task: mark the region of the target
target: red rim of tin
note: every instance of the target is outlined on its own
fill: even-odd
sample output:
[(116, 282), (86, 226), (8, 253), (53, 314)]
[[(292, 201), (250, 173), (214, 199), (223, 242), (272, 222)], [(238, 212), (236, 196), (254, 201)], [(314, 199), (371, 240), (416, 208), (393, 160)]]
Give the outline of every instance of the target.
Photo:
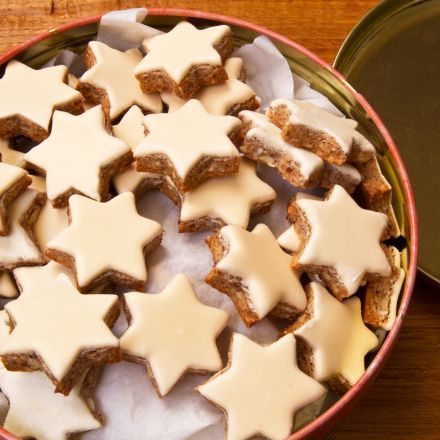
[[(376, 377), (385, 363), (396, 341), (409, 305), (415, 281), (417, 264), (418, 240), (418, 224), (413, 193), (406, 169), (395, 144), (383, 123), (365, 98), (350, 86), (345, 77), (322, 59), (299, 44), (277, 33), (265, 28), (236, 18), (194, 10), (171, 8), (148, 8), (148, 15), (157, 16), (175, 16), (210, 20), (245, 28), (290, 46), (333, 74), (341, 83), (357, 100), (378, 128), (384, 139), (396, 165), (399, 176), (401, 180), (407, 205), (410, 228), (410, 260), (408, 266), (406, 282), (397, 319), (380, 349), (362, 377), (352, 388), (327, 410), (315, 420), (290, 436), (287, 440), (313, 439), (320, 435), (328, 433), (353, 407)], [(55, 33), (62, 32), (78, 27), (98, 22), (102, 15), (96, 15), (60, 26), (30, 39), (10, 50), (0, 55), (0, 65), (12, 58), (31, 46), (51, 36)], [(14, 436), (0, 427), (0, 438), (4, 440), (19, 440)]]

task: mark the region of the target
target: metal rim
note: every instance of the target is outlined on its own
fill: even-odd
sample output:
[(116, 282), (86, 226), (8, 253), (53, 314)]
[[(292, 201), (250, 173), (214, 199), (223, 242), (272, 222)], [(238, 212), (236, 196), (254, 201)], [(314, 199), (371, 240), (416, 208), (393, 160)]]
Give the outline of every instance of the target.
[[(326, 433), (333, 426), (352, 408), (373, 381), (380, 371), (391, 352), (401, 328), (403, 319), (407, 312), (415, 281), (418, 246), (418, 224), (413, 193), (407, 172), (395, 144), (381, 120), (364, 97), (349, 84), (344, 76), (319, 57), (302, 46), (286, 37), (260, 26), (236, 18), (194, 10), (167, 8), (153, 8), (148, 10), (148, 14), (152, 16), (176, 16), (190, 18), (197, 18), (220, 22), (248, 29), (270, 38), (291, 47), (312, 60), (321, 67), (329, 71), (357, 101), (376, 125), (384, 139), (394, 161), (401, 181), (408, 210), (410, 242), (410, 259), (408, 264), (407, 277), (401, 299), (399, 313), (393, 326), (383, 344), (359, 381), (333, 405), (315, 420), (290, 436), (288, 440), (300, 440), (316, 438), (320, 434)], [(53, 35), (70, 29), (98, 22), (102, 15), (97, 15), (84, 19), (75, 21), (53, 29), (24, 42), (0, 56), (0, 65), (34, 44), (43, 40)], [(15, 437), (0, 427), (0, 434), (6, 440), (19, 440)]]

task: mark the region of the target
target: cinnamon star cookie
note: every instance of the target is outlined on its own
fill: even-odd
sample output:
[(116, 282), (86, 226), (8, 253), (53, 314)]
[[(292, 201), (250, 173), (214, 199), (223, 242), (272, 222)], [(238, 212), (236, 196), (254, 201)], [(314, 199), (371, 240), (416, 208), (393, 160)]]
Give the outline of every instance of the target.
[(214, 259), (214, 266), (204, 280), (213, 287), (229, 296), (234, 303), (242, 319), (247, 326), (251, 326), (270, 313), (282, 318), (289, 318), (294, 317), (306, 308), (306, 296), (299, 280), (299, 273), (292, 269), (290, 265), (291, 257), (281, 249), (276, 239), (268, 227), (263, 224), (258, 224), (251, 233), (238, 226), (230, 225), (221, 228), (215, 235), (208, 237), (207, 241)]
[(139, 215), (136, 208), (134, 194), (126, 192), (105, 203), (97, 202), (82, 196), (77, 195), (71, 196), (69, 203), (71, 223), (68, 227), (48, 243), (47, 253), (48, 257), (74, 270), (79, 290), (84, 292), (100, 285), (105, 281), (109, 281), (143, 291), (147, 277), (147, 272), (144, 258), (153, 251), (161, 242), (163, 230), (159, 223)]
[[(242, 110), (254, 110), (258, 108), (260, 103), (255, 93), (245, 82), (245, 71), (242, 59), (234, 57), (226, 60), (224, 67), (229, 78), (222, 83), (204, 87), (192, 97), (199, 100), (209, 113), (217, 115), (232, 115), (236, 116)], [(184, 105), (186, 101), (169, 92), (164, 92), (160, 94), (162, 99), (168, 106), (168, 112), (174, 112)]]
[(9, 407), (3, 427), (21, 438), (29, 438), (53, 440), (64, 440), (74, 434), (101, 428), (101, 423), (86, 402), (84, 394), (88, 392), (86, 384), (80, 384), (74, 387), (68, 397), (53, 392), (53, 386), (49, 379), (40, 371), (28, 372), (10, 372), (0, 365), (0, 386), (9, 403)]
[(25, 189), (27, 190), (13, 201), (8, 208), (8, 214), (10, 221), (10, 233), (6, 236), (0, 236), (0, 270), (11, 270), (17, 267), (44, 264), (44, 258), (35, 242), (32, 232), (32, 226), (41, 207), (44, 203), (44, 195), (32, 189)]
[(145, 171), (169, 176), (181, 194), (194, 188), (209, 177), (234, 174), (239, 170), (240, 155), (232, 142), (239, 140), (241, 123), (239, 119), (231, 116), (218, 116), (209, 114), (198, 100), (190, 100), (175, 113), (155, 114), (146, 115), (144, 121), (148, 134), (145, 139), (135, 150), (136, 167), (138, 171)]
[(105, 115), (109, 120), (113, 120), (129, 109), (132, 105), (137, 104), (146, 112), (157, 113), (162, 111), (162, 103), (158, 94), (147, 94), (142, 91), (133, 71), (135, 67), (142, 59), (142, 53), (137, 49), (132, 49), (122, 52), (112, 48), (103, 43), (96, 41), (91, 41), (88, 45), (85, 55), (85, 63), (88, 69), (80, 78), (77, 88), (88, 101), (102, 105)]
[(332, 164), (341, 165), (347, 161), (352, 162), (358, 162), (367, 160), (375, 156), (375, 148), (362, 134), (356, 131), (358, 123), (354, 120), (338, 116), (311, 103), (281, 98), (272, 101), (266, 114), (273, 123), (281, 128), (283, 137), (290, 144), (310, 150)]
[(225, 412), (227, 429), (226, 434), (226, 440), (245, 440), (260, 436), (271, 440), (283, 440), (287, 438), (292, 430), (296, 413), (302, 408), (326, 395), (326, 389), (313, 379), (305, 374), (298, 368), (296, 360), (296, 347), (295, 340), (292, 334), (286, 335), (273, 344), (266, 346), (260, 346), (243, 335), (235, 333), (231, 343), (228, 366), (196, 389), (207, 399)]
[(180, 274), (175, 276), (161, 293), (155, 295), (136, 292), (131, 292), (124, 294), (125, 311), (129, 322), (129, 328), (120, 339), (120, 343), (124, 358), (130, 361), (139, 363), (145, 366), (156, 390), (161, 397), (167, 394), (183, 374), (188, 372), (199, 373), (218, 371), (222, 366), (222, 361), (216, 345), (216, 339), (228, 322), (228, 314), (223, 310), (206, 306), (199, 302), (186, 275)]
[(0, 349), (1, 360), (7, 369), (13, 371), (24, 371), (43, 370), (55, 386), (55, 391), (68, 395), (75, 385), (90, 367), (120, 361), (121, 357), (118, 340), (110, 330), (119, 315), (118, 299), (116, 295), (83, 295), (75, 289), (71, 282), (65, 274), (60, 274), (52, 284), (41, 294), (9, 302), (5, 307), (8, 314), (12, 331)]
[(182, 21), (175, 26), (170, 32), (149, 38), (142, 43), (147, 54), (134, 70), (136, 76), (140, 83), (142, 89), (145, 93), (169, 91), (183, 99), (188, 99), (192, 96), (203, 86), (227, 81), (228, 77), (222, 63), (230, 54), (233, 48), (232, 33), (230, 28), (225, 25), (215, 26), (200, 30), (188, 22)]
[(47, 195), (53, 206), (57, 208), (67, 206), (69, 195), (78, 193), (99, 201), (108, 199), (110, 177), (128, 167), (132, 160), (132, 153), (130, 148), (118, 139), (112, 136), (106, 131), (104, 123), (104, 115), (100, 106), (96, 106), (79, 116), (74, 116), (67, 113), (58, 111), (54, 112), (52, 131), (48, 139), (35, 147), (24, 156), (25, 161), (39, 172), (46, 175)]
[(179, 227), (179, 232), (191, 232), (216, 229), (231, 224), (247, 228), (250, 216), (264, 213), (268, 211), (276, 197), (275, 191), (257, 176), (255, 164), (246, 159), (242, 159), (238, 173), (234, 175), (211, 178), (201, 184), (196, 188), (186, 193), (182, 197)]
[(49, 127), (54, 110), (60, 110), (75, 114), (79, 114), (83, 111), (81, 94), (66, 84), (68, 70), (66, 66), (56, 66), (35, 70), (16, 60), (8, 62), (4, 76), (0, 80), (0, 137), (26, 136), (37, 142), (44, 140), (49, 134)]
[(391, 270), (388, 260), (381, 243), (387, 223), (387, 217), (383, 214), (360, 208), (345, 190), (341, 186), (335, 185), (324, 201), (303, 199), (292, 203), (288, 209), (288, 216), (301, 238), (301, 248), (293, 254), (292, 266), (298, 270), (318, 274), (323, 280), (333, 294), (340, 300), (354, 294), (362, 284), (373, 278), (388, 276)]
[(335, 298), (320, 284), (312, 281), (307, 288), (308, 296), (308, 305), (304, 314), (285, 331), (292, 332), (301, 343), (299, 343), (299, 364), (304, 371), (318, 381), (326, 384), (336, 391), (345, 392), (358, 381), (365, 371), (365, 355), (377, 346), (378, 340), (374, 333), (365, 326), (362, 319), (361, 302), (359, 298), (355, 296), (340, 302)]

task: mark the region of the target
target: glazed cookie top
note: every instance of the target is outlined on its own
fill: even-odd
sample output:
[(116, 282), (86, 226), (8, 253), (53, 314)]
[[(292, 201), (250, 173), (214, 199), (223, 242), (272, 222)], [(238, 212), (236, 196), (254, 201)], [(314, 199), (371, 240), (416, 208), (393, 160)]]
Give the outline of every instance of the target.
[(74, 279), (72, 271), (68, 268), (56, 262), (51, 261), (44, 266), (26, 267), (21, 267), (13, 270), (13, 274), (20, 292), (20, 299), (39, 295), (45, 292), (46, 289), (55, 281), (59, 274), (63, 273), (69, 278), (72, 283), (74, 283)]
[(186, 275), (180, 274), (175, 276), (161, 293), (152, 295), (143, 293), (131, 292), (125, 294), (124, 298), (129, 314), (130, 326), (120, 340), (121, 349), (127, 354), (140, 358), (147, 359), (153, 375), (156, 389), (162, 397), (168, 393), (182, 375), (187, 371), (218, 371), (222, 366), (222, 361), (215, 342), (217, 337), (227, 324), (228, 314), (223, 310), (206, 306), (199, 302)]
[(8, 164), (23, 168), (25, 167), (25, 163), (23, 157), (24, 153), (15, 150), (11, 148), (9, 139), (4, 139), (0, 138), (0, 154), (2, 162)]
[(297, 206), (302, 210), (311, 229), (310, 236), (301, 253), (298, 260), (300, 264), (327, 266), (335, 269), (340, 280), (350, 296), (357, 291), (365, 274), (372, 273), (385, 276), (390, 274), (390, 266), (385, 254), (380, 245), (381, 238), (387, 223), (387, 218), (384, 214), (360, 208), (347, 192), (340, 185), (335, 185), (325, 201), (320, 201), (303, 199), (296, 202)]
[(227, 423), (227, 440), (244, 440), (260, 435), (266, 438), (281, 440), (287, 438), (291, 432), (295, 414), (300, 409), (324, 396), (326, 392), (325, 388), (298, 368), (296, 360), (296, 343), (292, 334), (286, 335), (273, 344), (266, 346), (260, 346), (243, 335), (235, 333), (232, 341), (229, 355), (230, 359), (228, 367), (218, 373), (205, 383), (197, 388), (202, 395), (225, 411)]
[(211, 178), (201, 184), (196, 188), (184, 194), (182, 200), (180, 220), (185, 222), (205, 217), (219, 218), (227, 224), (237, 225), (246, 228), (248, 224), (252, 207), (257, 204), (261, 204), (271, 202), (276, 198), (276, 194), (274, 190), (257, 176), (255, 164), (243, 158), (240, 164), (239, 172), (234, 175)]
[(25, 160), (40, 169), (45, 170), (46, 174), (47, 195), (51, 201), (70, 191), (74, 190), (96, 200), (101, 200), (100, 189), (103, 179), (102, 175), (103, 169), (131, 151), (123, 142), (109, 134), (105, 128), (104, 117), (101, 106), (97, 106), (78, 116), (58, 111), (54, 112), (52, 131), (48, 139), (35, 147), (24, 156)]
[(133, 71), (135, 67), (142, 59), (142, 53), (137, 49), (132, 49), (122, 52), (112, 48), (103, 43), (97, 41), (93, 41), (89, 43), (88, 47), (94, 59), (95, 64), (80, 77), (80, 83), (90, 84), (104, 90), (107, 94), (110, 106), (109, 115), (111, 119), (116, 118), (134, 104), (138, 105), (148, 112), (157, 113), (162, 111), (162, 103), (158, 94), (147, 94), (143, 93)]
[(53, 392), (53, 385), (44, 373), (38, 371), (32, 372), (10, 372), (0, 365), (0, 386), (9, 401), (9, 408), (3, 427), (21, 438), (33, 438), (57, 440), (63, 440), (73, 433), (87, 431), (100, 428), (101, 424), (93, 415), (81, 395), (80, 385), (75, 386), (68, 396), (61, 395)]
[(65, 274), (60, 274), (52, 284), (41, 294), (10, 302), (4, 307), (16, 325), (10, 335), (1, 347), (0, 352), (2, 356), (18, 353), (28, 354), (37, 353), (56, 379), (61, 380), (66, 375), (81, 352), (88, 349), (96, 349), (102, 347), (118, 347), (118, 341), (104, 321), (112, 307), (117, 303), (118, 299), (116, 295), (97, 295), (92, 294), (84, 295), (77, 291)]
[(312, 175), (318, 170), (322, 169), (324, 162), (319, 156), (307, 150), (293, 146), (284, 141), (281, 134), (281, 129), (267, 119), (265, 115), (257, 112), (243, 110), (239, 115), (244, 124), (250, 124), (250, 128), (246, 134), (246, 138), (255, 138), (277, 151), (280, 154), (286, 154), (293, 157), (298, 164), (300, 172), (306, 179)]
[(214, 47), (218, 43), (231, 32), (230, 28), (225, 25), (215, 26), (200, 30), (195, 27), (187, 21), (180, 21), (170, 32), (149, 38), (144, 41), (143, 45), (147, 53), (143, 60), (137, 65), (134, 71), (136, 75), (148, 72), (162, 70), (166, 72), (175, 82), (179, 83), (193, 66), (208, 64), (211, 65), (222, 65), (222, 60), (220, 55)]
[(335, 298), (320, 284), (313, 281), (310, 285), (312, 308), (312, 318), (293, 332), (295, 336), (299, 336), (305, 340), (312, 349), (313, 353), (313, 377), (320, 382), (325, 382), (340, 374), (351, 386), (355, 384), (365, 371), (364, 359), (366, 354), (377, 346), (378, 340), (374, 333), (367, 328), (362, 319), (361, 302), (358, 297), (349, 298), (341, 302)]
[(41, 254), (28, 232), (30, 228), (29, 223), (28, 213), (32, 210), (35, 205), (37, 198), (41, 196), (37, 191), (31, 189), (27, 189), (24, 193), (15, 199), (8, 207), (8, 213), (10, 221), (10, 232), (8, 236), (0, 236), (0, 265), (3, 265), (9, 269), (21, 264), (26, 264), (26, 262), (38, 262), (42, 263), (43, 259)]
[(137, 105), (133, 105), (125, 114), (121, 119), (120, 122), (112, 127), (114, 135), (121, 140), (133, 150), (142, 142), (145, 137), (145, 126), (143, 125), (144, 115), (141, 109)]
[[(203, 88), (194, 95), (194, 99), (198, 99), (209, 113), (217, 115), (225, 115), (235, 106), (245, 102), (255, 97), (255, 92), (241, 80), (243, 71), (243, 62), (241, 58), (234, 57), (226, 60), (224, 67), (229, 79), (223, 83), (207, 86)], [(169, 106), (169, 112), (174, 112), (184, 105), (186, 101), (169, 92), (165, 92), (161, 93), (162, 100)]]
[(174, 113), (154, 114), (145, 116), (144, 123), (149, 133), (145, 139), (135, 150), (135, 158), (153, 154), (163, 154), (169, 157), (180, 177), (184, 178), (195, 164), (204, 157), (210, 156), (223, 157), (238, 156), (238, 151), (228, 136), (230, 132), (240, 127), (241, 123), (239, 119), (231, 116), (218, 116), (209, 114), (198, 100), (191, 99), (183, 107)]
[(299, 280), (299, 274), (290, 267), (291, 257), (281, 249), (276, 239), (268, 227), (263, 224), (258, 224), (251, 233), (240, 227), (231, 225), (223, 227), (219, 233), (228, 250), (226, 254), (216, 265), (217, 269), (241, 278), (241, 282), (247, 289), (254, 311), (261, 320), (265, 316), (280, 302), (294, 306), (297, 310), (303, 310), (306, 306), (306, 296)]
[(147, 281), (147, 272), (145, 264), (144, 249), (147, 245), (162, 234), (162, 228), (160, 224), (138, 214), (135, 203), (134, 195), (129, 192), (125, 192), (105, 203), (97, 202), (82, 196), (76, 195), (71, 196), (69, 201), (71, 224), (47, 244), (49, 249), (66, 253), (72, 256), (75, 260), (76, 276), (80, 288), (85, 287), (101, 274), (111, 270), (128, 275), (138, 280)]
[(43, 68), (45, 69), (35, 70), (15, 60), (8, 62), (4, 76), (0, 80), (0, 118), (5, 118), (19, 115), (48, 130), (51, 119), (55, 108), (72, 101), (81, 99), (81, 94), (77, 91), (64, 83), (68, 71), (66, 66), (58, 66)]
[(356, 131), (358, 125), (357, 121), (351, 119), (338, 116), (309, 102), (280, 98), (271, 102), (270, 107), (274, 109), (279, 106), (285, 106), (289, 112), (289, 122), (296, 125), (303, 125), (314, 130), (322, 131), (333, 137), (338, 143), (343, 152), (348, 155), (350, 153), (354, 139), (359, 139), (361, 144), (360, 147), (369, 150), (373, 155), (375, 152), (374, 147)]

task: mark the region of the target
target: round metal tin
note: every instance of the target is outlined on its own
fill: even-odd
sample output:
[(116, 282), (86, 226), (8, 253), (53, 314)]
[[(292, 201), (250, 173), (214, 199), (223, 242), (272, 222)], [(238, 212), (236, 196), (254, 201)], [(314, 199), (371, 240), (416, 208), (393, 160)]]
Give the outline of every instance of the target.
[(440, 176), (438, 170), (440, 159), (440, 134), (439, 123), (440, 99), (440, 0), (385, 0), (367, 14), (357, 25), (345, 41), (336, 58), (333, 66), (346, 75), (351, 84), (369, 100), (384, 121), (405, 161), (414, 189), (420, 224), (419, 270), (433, 281), (440, 283), (440, 206), (437, 202), (440, 192)]
[[(366, 100), (350, 86), (343, 76), (331, 66), (297, 43), (281, 35), (256, 25), (234, 18), (191, 10), (160, 8), (162, 9), (150, 9), (144, 23), (167, 31), (183, 18), (187, 18), (200, 27), (224, 23), (230, 25), (234, 34), (234, 42), (237, 47), (249, 42), (259, 35), (265, 35), (270, 38), (286, 58), (292, 70), (311, 83), (314, 88), (324, 94), (346, 114), (359, 122), (360, 129), (365, 132), (377, 147), (383, 172), (393, 187), (393, 203), (400, 226), (407, 245), (402, 254), (402, 262), (406, 275), (396, 321), (378, 352), (359, 381), (332, 406), (311, 423), (291, 435), (288, 440), (321, 439), (328, 435), (339, 421), (349, 412), (371, 384), (383, 366), (396, 341), (409, 305), (415, 281), (418, 244), (417, 219), (411, 186), (404, 165), (392, 139), (381, 120)], [(100, 16), (96, 16), (62, 26), (34, 38), (0, 56), (0, 70), (8, 60), (14, 57), (34, 67), (38, 67), (64, 49), (82, 51), (89, 40), (95, 37)], [(0, 428), (0, 440), (18, 440), (11, 434)]]

